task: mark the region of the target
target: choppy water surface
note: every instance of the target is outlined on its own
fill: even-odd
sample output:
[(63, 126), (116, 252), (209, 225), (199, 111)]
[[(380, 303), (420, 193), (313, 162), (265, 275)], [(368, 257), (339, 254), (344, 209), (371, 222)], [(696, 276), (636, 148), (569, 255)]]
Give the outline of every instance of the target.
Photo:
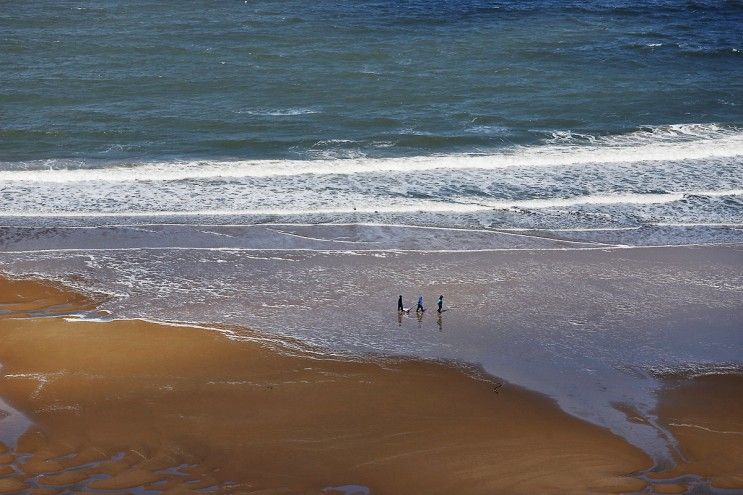
[[(331, 350), (419, 355), (478, 363), (495, 374), (553, 396), (567, 411), (613, 429), (663, 460), (674, 445), (652, 426), (633, 424), (614, 406), (627, 403), (652, 420), (657, 370), (740, 366), (741, 257), (737, 247), (743, 239), (743, 7), (736, 1), (485, 2), (474, 1), (245, 2), (17, 2), (0, 9), (0, 259), (2, 270), (18, 274), (37, 273), (113, 294), (107, 307), (117, 316), (237, 324), (298, 338)], [(453, 308), (444, 318), (402, 319), (386, 311), (400, 292), (432, 298), (444, 291)], [(703, 263), (690, 251), (646, 261), (638, 254), (654, 246), (734, 245)]]
[(227, 2), (218, 4), (142, 2), (35, 2), (12, 5), (0, 12), (0, 106), (0, 215), (54, 219), (85, 216), (95, 225), (107, 216), (241, 216), (241, 222), (288, 221), (397, 221), (400, 217), (415, 223), (553, 228), (635, 227), (660, 223), (733, 224), (741, 223), (743, 131), (742, 6), (735, 1), (695, 1), (489, 2), (475, 0), (451, 2)]
[(0, 14), (2, 134), (0, 153), (8, 161), (95, 157), (151, 160), (156, 157), (299, 158), (334, 156), (392, 156), (475, 151), (571, 136), (585, 140), (635, 131), (640, 127), (692, 123), (740, 124), (741, 84), (741, 5), (738, 1), (638, 2), (617, 0), (571, 1), (328, 1), (273, 1), (257, 2), (181, 2), (177, 6), (152, 1), (122, 2), (44, 1), (7, 4)]

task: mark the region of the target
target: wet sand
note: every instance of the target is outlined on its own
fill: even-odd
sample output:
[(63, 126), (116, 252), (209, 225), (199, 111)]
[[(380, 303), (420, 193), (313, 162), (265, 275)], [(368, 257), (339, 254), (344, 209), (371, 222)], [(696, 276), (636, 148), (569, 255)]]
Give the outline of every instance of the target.
[(9, 318), (19, 318), (41, 316), (63, 315), (81, 311), (88, 311), (95, 308), (97, 300), (66, 289), (57, 284), (49, 282), (42, 282), (37, 280), (5, 279), (0, 278), (0, 319)]
[(9, 412), (25, 414), (31, 422), (23, 436), (13, 438), (0, 422), (0, 492), (60, 493), (64, 491), (94, 491), (187, 493), (202, 490), (229, 493), (509, 493), (716, 493), (738, 493), (743, 487), (743, 376), (718, 374), (698, 376), (677, 374), (660, 377), (665, 385), (656, 412), (657, 421), (677, 440), (677, 466), (659, 472), (645, 453), (608, 431), (565, 414), (548, 398), (467, 369), (430, 361), (394, 359), (356, 360), (288, 349), (261, 338), (234, 340), (217, 331), (138, 321), (91, 322), (58, 316), (94, 310), (97, 302), (54, 283), (0, 280), (0, 396)]
[[(0, 453), (0, 491), (34, 488), (35, 492), (146, 489), (177, 492), (209, 487), (220, 492), (263, 493), (388, 493), (614, 493), (641, 490), (646, 484), (630, 474), (651, 467), (648, 456), (613, 434), (563, 413), (548, 398), (440, 363), (390, 359), (371, 362), (284, 353), (259, 341), (234, 341), (217, 332), (194, 328), (180, 328), (139, 321), (92, 322), (68, 321), (59, 317), (15, 319), (8, 313), (0, 326), (0, 396), (35, 423), (16, 443), (6, 438), (8, 452)], [(5, 309), (19, 299), (39, 301), (51, 293), (87, 307), (91, 302), (56, 287), (33, 283), (20, 285), (1, 282), (0, 301)]]
[(652, 474), (653, 478), (688, 480), (693, 482), (698, 478), (709, 479), (713, 487), (736, 489), (743, 489), (743, 375), (730, 375), (714, 374), (698, 376), (677, 375), (665, 377), (666, 388), (662, 394), (657, 413), (664, 427), (670, 431), (680, 444), (683, 458), (673, 470)]
[[(294, 339), (326, 350), (365, 355), (404, 356), (475, 363), (491, 374), (555, 399), (562, 411), (610, 430), (649, 454), (658, 465), (673, 466), (673, 451), (655, 424), (654, 410), (663, 384), (654, 377), (655, 370), (742, 362), (743, 342), (739, 329), (743, 316), (742, 245), (622, 248), (615, 242), (653, 242), (655, 229), (600, 232), (511, 232), (488, 229), (365, 224), (292, 224), (232, 225), (224, 219), (200, 219), (198, 224), (128, 223), (94, 226), (3, 228), (0, 265), (18, 276), (32, 273), (65, 282), (84, 291), (95, 290), (111, 295), (101, 307), (120, 317), (222, 325), (256, 329), (267, 335)], [(411, 306), (420, 294), (431, 304), (443, 293), (448, 311), (439, 319), (433, 311), (418, 319), (413, 314), (397, 318), (395, 306), (398, 293)], [(629, 408), (644, 421), (631, 420), (624, 411)]]

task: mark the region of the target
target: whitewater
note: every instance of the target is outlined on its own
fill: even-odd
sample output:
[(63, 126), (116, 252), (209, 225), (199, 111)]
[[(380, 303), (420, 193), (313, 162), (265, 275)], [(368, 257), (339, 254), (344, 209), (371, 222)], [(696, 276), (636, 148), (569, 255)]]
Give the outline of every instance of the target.
[[(0, 175), (3, 201), (0, 216), (13, 221), (83, 222), (89, 226), (101, 221), (115, 222), (117, 217), (166, 223), (176, 218), (191, 224), (204, 217), (246, 224), (266, 222), (317, 223), (368, 222), (455, 226), (531, 229), (613, 229), (660, 225), (736, 225), (743, 222), (743, 131), (734, 126), (715, 124), (683, 124), (642, 128), (623, 134), (591, 136), (563, 131), (554, 133), (539, 144), (512, 146), (475, 154), (287, 160), (179, 160), (140, 162), (50, 160), (4, 163)], [(680, 234), (684, 242), (716, 242), (739, 239), (740, 231), (734, 228), (705, 229), (697, 229), (695, 237), (683, 228), (657, 229), (655, 243), (673, 243)]]

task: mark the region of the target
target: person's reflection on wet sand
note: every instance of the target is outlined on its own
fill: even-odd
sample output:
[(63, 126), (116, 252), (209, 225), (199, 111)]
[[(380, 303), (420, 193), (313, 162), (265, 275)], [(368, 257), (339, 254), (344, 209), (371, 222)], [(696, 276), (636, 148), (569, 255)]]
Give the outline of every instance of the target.
[(443, 332), (443, 322), (441, 313), (439, 313), (437, 317), (437, 322), (438, 330), (441, 332)]

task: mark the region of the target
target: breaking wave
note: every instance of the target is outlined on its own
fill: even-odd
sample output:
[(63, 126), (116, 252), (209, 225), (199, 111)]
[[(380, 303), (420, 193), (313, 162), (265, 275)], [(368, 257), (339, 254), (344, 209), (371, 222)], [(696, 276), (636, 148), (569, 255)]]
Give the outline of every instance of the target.
[(0, 182), (38, 182), (56, 183), (81, 182), (181, 181), (185, 180), (310, 175), (352, 175), (385, 172), (415, 172), (441, 169), (446, 170), (478, 169), (485, 170), (513, 167), (562, 167), (590, 164), (633, 163), (711, 159), (743, 156), (743, 131), (736, 127), (713, 124), (678, 124), (666, 126), (645, 127), (627, 134), (597, 136), (566, 131), (557, 131), (541, 145), (515, 146), (485, 154), (457, 154), (388, 158), (359, 158), (304, 160), (187, 160), (155, 161), (133, 164), (102, 162), (78, 162), (52, 160), (1, 165)]

